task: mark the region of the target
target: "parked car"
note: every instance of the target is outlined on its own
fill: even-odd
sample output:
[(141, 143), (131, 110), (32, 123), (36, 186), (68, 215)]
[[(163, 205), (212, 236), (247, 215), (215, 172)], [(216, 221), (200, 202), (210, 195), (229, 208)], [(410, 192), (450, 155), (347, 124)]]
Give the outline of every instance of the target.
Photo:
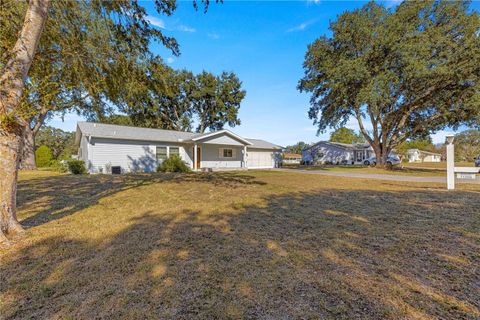
[[(391, 155), (393, 156), (388, 156), (387, 159), (386, 164), (389, 165), (397, 165), (401, 163), (400, 157), (396, 156)], [(375, 156), (373, 157), (371, 157), (364, 160), (364, 165), (376, 165), (377, 161)]]
[(480, 155), (476, 158), (475, 159), (475, 165), (476, 167), (480, 167)]

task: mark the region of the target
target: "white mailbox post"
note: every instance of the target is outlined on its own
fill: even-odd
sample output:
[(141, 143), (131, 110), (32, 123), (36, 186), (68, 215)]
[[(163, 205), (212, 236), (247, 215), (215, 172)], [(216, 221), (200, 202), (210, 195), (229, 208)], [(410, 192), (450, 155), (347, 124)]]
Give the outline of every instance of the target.
[(453, 143), (454, 139), (454, 135), (447, 135), (446, 138), (446, 145), (447, 167), (447, 189), (450, 190), (454, 190), (455, 186), (455, 181), (454, 154), (454, 147)]

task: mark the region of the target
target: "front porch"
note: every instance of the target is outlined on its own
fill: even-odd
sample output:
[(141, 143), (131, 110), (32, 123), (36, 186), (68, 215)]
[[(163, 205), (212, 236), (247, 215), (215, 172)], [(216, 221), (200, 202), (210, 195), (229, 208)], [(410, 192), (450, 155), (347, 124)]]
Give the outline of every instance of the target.
[(234, 170), (245, 170), (248, 168), (247, 161), (247, 146), (252, 144), (250, 142), (226, 130), (222, 130), (214, 133), (204, 135), (191, 139), (191, 142), (187, 148), (189, 155), (192, 160), (191, 167), (193, 171), (211, 171)]

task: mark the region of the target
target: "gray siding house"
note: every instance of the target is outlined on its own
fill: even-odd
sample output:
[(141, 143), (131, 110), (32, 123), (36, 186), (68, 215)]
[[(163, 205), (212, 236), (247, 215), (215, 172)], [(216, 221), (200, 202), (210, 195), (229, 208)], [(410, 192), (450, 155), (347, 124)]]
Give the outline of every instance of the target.
[(302, 151), (302, 162), (309, 164), (363, 164), (364, 160), (369, 158), (375, 155), (373, 150), (369, 144), (346, 144), (333, 142), (321, 141)]
[(75, 142), (78, 147), (78, 158), (84, 161), (89, 173), (136, 172), (153, 172), (163, 160), (174, 154), (179, 155), (192, 169), (196, 171), (208, 168), (213, 170), (226, 169), (263, 169), (274, 168), (282, 147), (276, 145), (263, 140), (243, 138), (228, 130), (222, 130), (205, 134), (167, 130), (143, 128), (86, 122), (79, 122), (77, 126)]

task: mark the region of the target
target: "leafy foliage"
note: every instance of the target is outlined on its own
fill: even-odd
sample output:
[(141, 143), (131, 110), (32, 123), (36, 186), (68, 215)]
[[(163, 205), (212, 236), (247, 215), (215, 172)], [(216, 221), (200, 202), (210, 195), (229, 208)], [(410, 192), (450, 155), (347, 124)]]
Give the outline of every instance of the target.
[(286, 151), (290, 153), (301, 154), (303, 149), (304, 149), (310, 146), (310, 145), (302, 141), (299, 142), (293, 145), (287, 146), (286, 147)]
[(158, 172), (190, 172), (191, 170), (189, 166), (177, 155), (172, 155), (166, 159), (158, 166), (157, 171)]
[(48, 167), (50, 166), (53, 159), (53, 155), (52, 151), (49, 147), (45, 145), (41, 145), (35, 152), (36, 163), (38, 167)]
[(350, 144), (359, 143), (363, 143), (366, 141), (365, 140), (361, 134), (357, 134), (353, 129), (350, 129), (345, 127), (341, 127), (332, 132), (330, 136), (330, 141), (333, 142), (343, 143)]
[(455, 148), (455, 157), (457, 161), (473, 161), (473, 159), (480, 156), (480, 130), (466, 130), (456, 135), (454, 140)]
[(241, 102), (247, 93), (241, 89), (241, 82), (234, 73), (223, 72), (220, 76), (216, 77), (210, 73), (204, 71), (195, 77), (195, 86), (191, 98), (194, 112), (198, 115), (199, 124), (196, 131), (202, 133), (207, 129), (214, 131), (222, 129), (226, 122), (231, 127), (240, 124), (240, 119), (237, 117)]
[[(345, 124), (352, 117), (357, 119), (362, 134), (374, 149), (378, 159), (383, 161), (391, 150), (407, 139), (420, 138), (448, 126), (455, 128), (461, 124), (478, 121), (480, 112), (478, 105), (480, 98), (480, 40), (479, 36), (480, 22), (478, 14), (469, 10), (469, 1), (403, 1), (394, 11), (372, 1), (361, 8), (341, 15), (330, 26), (333, 37), (322, 36), (309, 46), (304, 61), (305, 74), (298, 86), (299, 90), (311, 93), (309, 116), (322, 132), (327, 128)], [(364, 121), (371, 121), (372, 130), (367, 131)]]
[(74, 151), (74, 141), (75, 133), (71, 132), (67, 132), (60, 129), (49, 126), (46, 126), (41, 128), (35, 138), (36, 145), (44, 145), (49, 147), (52, 151), (53, 159), (68, 159)]
[(76, 175), (81, 174), (85, 174), (87, 173), (85, 165), (85, 162), (82, 160), (71, 160), (69, 161), (68, 162), (68, 168), (71, 173)]

